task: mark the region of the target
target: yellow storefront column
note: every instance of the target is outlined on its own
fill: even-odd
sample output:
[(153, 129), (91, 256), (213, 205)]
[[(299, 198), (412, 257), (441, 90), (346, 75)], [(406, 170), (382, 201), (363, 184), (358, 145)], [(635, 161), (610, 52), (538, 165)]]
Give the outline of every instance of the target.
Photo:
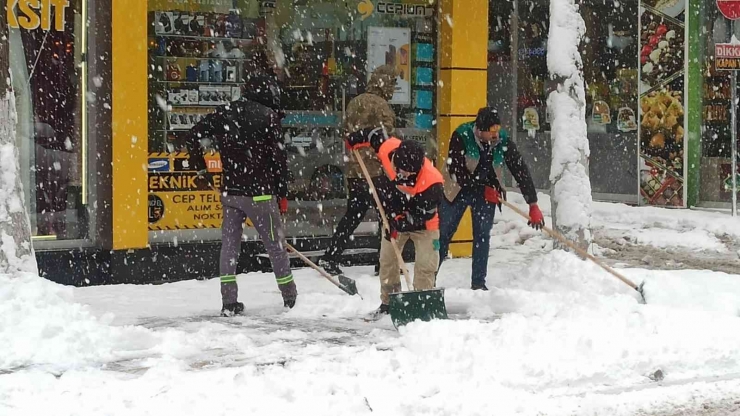
[[(439, 60), (440, 64), (438, 90), (438, 117), (437, 128), (439, 148), (438, 163), (440, 169), (446, 161), (451, 133), (462, 123), (473, 120), (479, 109), (487, 104), (487, 56), (488, 32), (488, 0), (441, 0), (439, 22), (440, 29)], [(450, 245), (450, 255), (457, 257), (469, 257), (472, 253), (472, 221), (468, 209)]]
[(148, 242), (147, 225), (147, 151), (148, 143), (147, 112), (147, 0), (112, 0), (112, 192), (112, 233), (113, 249), (117, 250), (146, 247)]

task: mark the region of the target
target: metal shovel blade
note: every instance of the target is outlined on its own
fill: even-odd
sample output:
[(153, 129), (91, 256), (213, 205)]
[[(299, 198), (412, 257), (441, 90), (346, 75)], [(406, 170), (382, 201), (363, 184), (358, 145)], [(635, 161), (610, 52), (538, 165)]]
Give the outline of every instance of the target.
[(394, 326), (398, 328), (418, 319), (422, 321), (430, 321), (434, 319), (448, 319), (444, 298), (444, 289), (435, 289), (394, 293), (390, 294), (389, 313)]
[(339, 288), (351, 296), (359, 294), (357, 289), (356, 284), (354, 280), (343, 275), (338, 275), (337, 278), (339, 282), (343, 287)]

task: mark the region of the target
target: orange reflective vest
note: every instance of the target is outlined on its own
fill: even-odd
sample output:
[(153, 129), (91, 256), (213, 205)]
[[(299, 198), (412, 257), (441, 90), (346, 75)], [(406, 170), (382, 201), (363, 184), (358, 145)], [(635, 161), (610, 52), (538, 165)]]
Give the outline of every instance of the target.
[[(436, 168), (429, 159), (425, 158), (422, 168), (417, 175), (416, 181), (414, 187), (399, 185), (396, 186), (397, 189), (413, 197), (423, 192), (435, 184), (444, 184), (443, 176)], [(401, 140), (391, 137), (384, 142), (380, 147), (378, 151), (378, 157), (388, 178), (392, 181), (395, 181), (397, 176), (395, 168), (391, 160), (390, 154), (398, 148), (401, 144)], [(439, 215), (437, 212), (433, 218), (426, 222), (425, 227), (428, 230), (439, 230)]]

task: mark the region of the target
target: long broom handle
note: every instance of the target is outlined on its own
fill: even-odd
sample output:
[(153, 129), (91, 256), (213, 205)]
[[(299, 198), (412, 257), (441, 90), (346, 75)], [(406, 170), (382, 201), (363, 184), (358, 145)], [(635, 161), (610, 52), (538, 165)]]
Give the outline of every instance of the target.
[(283, 241), (288, 250), (294, 253), (305, 263), (316, 271), (323, 277), (339, 288), (342, 289), (344, 286), (333, 278), (334, 277), (318, 266), (296, 249), (285, 241)]
[(390, 237), (390, 242), (393, 248), (397, 258), (398, 264), (404, 276), (408, 290), (414, 290), (407, 268), (402, 256), (402, 253), (396, 243), (396, 239), (391, 236), (391, 230), (378, 194), (367, 169), (361, 156), (357, 150), (353, 149), (352, 151), (354, 156), (358, 162), (365, 178), (369, 185), (372, 194), (379, 212), (385, 229), (388, 233)]
[[(603, 269), (619, 279), (626, 284), (639, 292), (641, 292), (637, 285), (630, 280), (607, 265), (603, 262), (579, 247), (567, 239), (561, 234), (543, 225), (542, 229), (548, 234), (570, 248), (583, 257), (587, 258), (599, 266)], [(501, 201), (504, 205), (529, 221), (531, 221), (530, 217), (524, 212), (514, 205), (505, 200), (501, 199)]]

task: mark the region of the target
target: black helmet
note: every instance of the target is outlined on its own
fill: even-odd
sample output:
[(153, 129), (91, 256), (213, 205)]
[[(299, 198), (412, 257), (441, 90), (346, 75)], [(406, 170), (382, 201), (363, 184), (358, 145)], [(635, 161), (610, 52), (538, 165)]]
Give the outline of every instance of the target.
[(265, 75), (252, 75), (247, 78), (245, 87), (244, 88), (244, 97), (249, 100), (259, 103), (268, 107), (275, 111), (280, 111), (281, 90), (275, 78)]
[(396, 168), (404, 171), (417, 173), (421, 170), (425, 160), (425, 152), (422, 146), (418, 142), (411, 140), (404, 140), (396, 150), (393, 156), (393, 163)]

